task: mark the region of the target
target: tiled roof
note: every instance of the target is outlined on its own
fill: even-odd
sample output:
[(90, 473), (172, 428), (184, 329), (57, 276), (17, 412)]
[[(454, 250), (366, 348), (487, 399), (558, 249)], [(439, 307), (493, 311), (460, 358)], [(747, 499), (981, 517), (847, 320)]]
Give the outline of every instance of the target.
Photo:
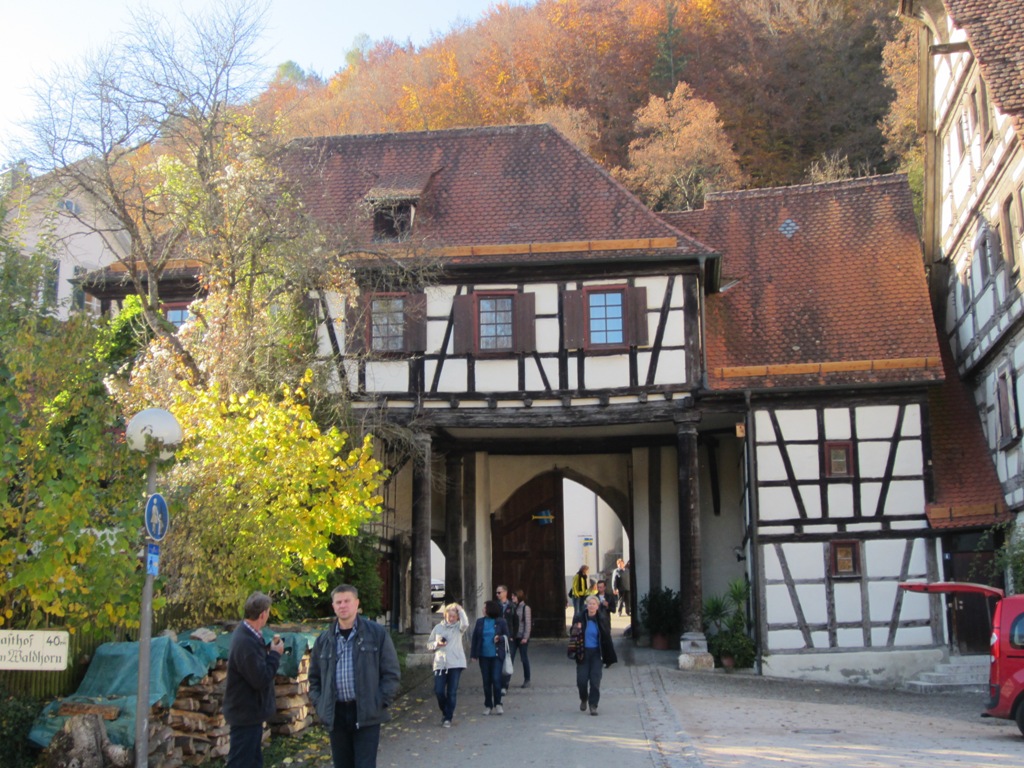
[[(439, 131), (300, 139), (288, 145), (286, 172), (301, 185), (301, 195), (307, 210), (318, 219), (344, 225), (359, 245), (370, 246), (374, 228), (367, 204), (384, 189), (418, 199), (410, 247), (440, 248), (518, 244), (520, 253), (529, 253), (530, 243), (624, 241), (676, 238), (675, 251), (680, 255), (709, 253), (705, 247), (670, 228), (607, 173), (549, 125), (528, 125)], [(567, 252), (563, 258), (587, 258), (586, 250)], [(494, 251), (488, 258), (499, 262), (504, 255)]]
[(944, 0), (945, 6), (957, 26), (964, 30), (993, 99), (1003, 113), (1010, 115), (1019, 136), (1024, 140), (1024, 0)]
[(707, 297), (707, 360), (709, 388), (720, 391), (898, 383), (927, 383), (941, 381), (943, 374), (909, 188), (904, 176), (882, 176), (846, 181), (709, 195), (702, 211), (662, 214), (666, 221), (722, 253), (722, 292)]
[(932, 389), (929, 394), (929, 405), (934, 475), (934, 500), (925, 511), (933, 528), (965, 528), (991, 525), (1009, 518), (1000, 484), (981, 427), (981, 421), (970, 390), (959, 377), (948, 345), (942, 344), (942, 357), (946, 378), (942, 386)]

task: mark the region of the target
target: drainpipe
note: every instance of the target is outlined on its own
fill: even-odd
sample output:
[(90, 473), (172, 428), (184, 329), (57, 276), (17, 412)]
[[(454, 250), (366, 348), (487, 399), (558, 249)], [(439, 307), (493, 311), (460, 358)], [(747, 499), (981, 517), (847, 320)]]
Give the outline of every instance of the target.
[(756, 522), (758, 518), (758, 499), (754, 475), (754, 423), (751, 404), (751, 390), (744, 390), (744, 400), (746, 408), (745, 419), (745, 438), (748, 529), (747, 533), (750, 544), (750, 551), (748, 559), (749, 576), (750, 582), (753, 586), (751, 605), (752, 622), (754, 629), (755, 653), (755, 670), (758, 675), (762, 674), (762, 653), (763, 647), (761, 631), (761, 591), (762, 585), (758, 577), (760, 572), (758, 539)]
[(699, 332), (700, 344), (701, 366), (701, 389), (706, 392), (708, 388), (707, 359), (706, 346), (706, 325), (704, 292), (698, 288), (703, 283), (706, 258), (704, 255), (698, 257), (700, 274), (698, 284), (697, 297), (699, 304), (700, 334)]

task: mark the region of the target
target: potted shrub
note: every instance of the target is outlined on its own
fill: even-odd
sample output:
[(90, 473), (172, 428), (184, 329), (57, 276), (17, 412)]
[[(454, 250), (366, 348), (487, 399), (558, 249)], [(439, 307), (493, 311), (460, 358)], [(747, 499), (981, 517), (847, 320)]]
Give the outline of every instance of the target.
[(749, 585), (745, 579), (738, 579), (730, 583), (727, 594), (708, 598), (703, 607), (703, 623), (708, 642), (708, 650), (715, 658), (718, 665), (726, 669), (752, 667), (757, 653), (753, 641), (749, 636), (746, 618), (746, 609), (749, 592)]
[(681, 595), (667, 586), (647, 593), (641, 597), (639, 604), (639, 613), (641, 625), (651, 639), (651, 647), (662, 651), (677, 643), (682, 629), (682, 608)]

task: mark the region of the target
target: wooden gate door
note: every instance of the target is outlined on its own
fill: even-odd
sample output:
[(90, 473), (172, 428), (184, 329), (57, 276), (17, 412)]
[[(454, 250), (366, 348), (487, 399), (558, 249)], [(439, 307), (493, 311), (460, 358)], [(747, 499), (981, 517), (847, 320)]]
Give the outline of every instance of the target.
[(532, 637), (565, 637), (565, 610), (567, 599), (565, 592), (562, 507), (562, 477), (556, 473), (548, 473), (530, 481), (517, 490), (492, 519), (493, 585), (506, 584), (510, 590), (523, 589), (532, 612), (533, 625)]
[[(988, 653), (991, 634), (991, 613), (994, 605), (985, 597), (977, 594), (952, 593), (948, 596), (952, 639), (961, 655)], [(988, 578), (994, 557), (991, 547), (980, 546), (981, 534), (969, 533), (946, 537), (945, 548), (947, 555), (946, 579), (951, 581), (978, 582), (1002, 588), (1001, 580)]]

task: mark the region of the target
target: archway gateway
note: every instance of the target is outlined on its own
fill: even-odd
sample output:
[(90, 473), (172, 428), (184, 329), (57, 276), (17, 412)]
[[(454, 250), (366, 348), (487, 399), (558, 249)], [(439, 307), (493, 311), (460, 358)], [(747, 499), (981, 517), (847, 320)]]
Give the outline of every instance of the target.
[(491, 518), (492, 554), (492, 585), (505, 584), (511, 589), (523, 589), (532, 612), (533, 624), (532, 635), (538, 637), (560, 637), (565, 635), (565, 617), (566, 595), (563, 585), (565, 571), (564, 554), (562, 474), (550, 471), (522, 485)]

